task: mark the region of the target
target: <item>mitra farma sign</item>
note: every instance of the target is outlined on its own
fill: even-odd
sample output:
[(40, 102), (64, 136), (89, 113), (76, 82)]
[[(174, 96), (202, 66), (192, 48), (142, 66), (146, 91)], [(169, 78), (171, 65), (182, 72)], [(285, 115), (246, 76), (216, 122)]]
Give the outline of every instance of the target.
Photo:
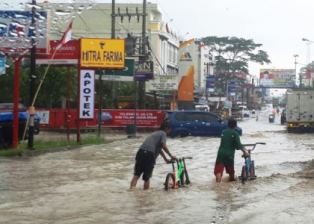
[(112, 39), (86, 38), (81, 39), (80, 63), (80, 67), (91, 68), (98, 68), (119, 69), (123, 69), (125, 65), (125, 59), (124, 50), (125, 43), (124, 39)]

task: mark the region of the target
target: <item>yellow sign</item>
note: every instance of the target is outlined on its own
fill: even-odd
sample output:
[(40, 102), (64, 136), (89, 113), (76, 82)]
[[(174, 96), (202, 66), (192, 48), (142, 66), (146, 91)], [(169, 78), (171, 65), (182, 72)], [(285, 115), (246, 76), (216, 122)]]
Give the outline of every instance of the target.
[(81, 46), (80, 55), (80, 66), (87, 68), (97, 68), (124, 69), (125, 65), (125, 39), (110, 39), (88, 38), (82, 38), (80, 41)]

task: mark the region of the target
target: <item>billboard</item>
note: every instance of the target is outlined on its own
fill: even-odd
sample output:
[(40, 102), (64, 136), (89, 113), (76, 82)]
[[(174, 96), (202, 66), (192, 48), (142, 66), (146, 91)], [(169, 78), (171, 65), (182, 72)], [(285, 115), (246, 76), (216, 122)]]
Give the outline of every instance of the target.
[(48, 44), (47, 33), (48, 21), (47, 16), (47, 12), (43, 11), (36, 11), (35, 18), (36, 23), (35, 33), (31, 26), (32, 16), (32, 11), (20, 11), (0, 10), (0, 51), (8, 53), (12, 52), (13, 53), (21, 52), (32, 47), (31, 39), (34, 35), (36, 38), (36, 43), (38, 48), (46, 49)]
[(295, 79), (296, 81), (296, 76), (295, 69), (261, 69), (260, 72), (260, 85), (261, 87), (278, 88), (291, 88), (296, 86)]
[(80, 43), (81, 48), (80, 57), (80, 63), (81, 67), (92, 68), (103, 68), (120, 69), (124, 69), (125, 65), (125, 39), (113, 39), (91, 38), (82, 38)]

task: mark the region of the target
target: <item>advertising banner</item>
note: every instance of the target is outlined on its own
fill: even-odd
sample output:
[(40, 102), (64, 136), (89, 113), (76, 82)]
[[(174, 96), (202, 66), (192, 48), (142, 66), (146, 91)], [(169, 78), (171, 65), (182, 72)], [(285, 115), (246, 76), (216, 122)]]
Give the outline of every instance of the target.
[(93, 119), (94, 117), (94, 72), (95, 74), (94, 70), (81, 70), (80, 73), (80, 111), (79, 118), (82, 119)]
[(123, 69), (125, 66), (125, 39), (112, 39), (90, 38), (82, 38), (80, 43), (81, 45), (80, 59), (80, 63), (81, 67), (90, 68), (102, 68)]
[[(101, 78), (102, 80), (113, 81), (134, 81), (134, 73), (135, 63), (134, 59), (125, 59), (125, 66), (123, 70), (106, 70), (104, 74), (103, 74)], [(100, 76), (96, 75), (96, 79), (100, 78), (98, 77)]]
[(170, 91), (177, 90), (178, 88), (178, 79), (179, 79), (177, 75), (156, 75), (153, 80), (148, 81), (146, 87), (148, 91)]
[[(125, 127), (126, 125), (135, 124), (140, 127), (159, 127), (162, 122), (164, 118), (164, 112), (160, 110), (160, 111), (156, 110), (128, 110), (122, 109), (120, 110), (104, 110), (102, 113), (102, 118), (103, 124), (104, 126), (117, 127)], [(134, 118), (135, 112), (136, 111), (136, 119)]]
[(43, 110), (41, 111), (36, 111), (36, 113), (40, 119), (40, 124), (43, 124), (48, 125), (49, 123), (49, 117), (50, 113), (49, 110)]
[(56, 48), (59, 43), (59, 41), (50, 41), (50, 45), (49, 52), (48, 54), (37, 53), (36, 56), (36, 64), (52, 64), (56, 65), (62, 64), (60, 65), (76, 64), (78, 63), (79, 53), (79, 44), (80, 44), (79, 40), (71, 40), (69, 41), (63, 45), (62, 45), (60, 49), (56, 50)]
[(278, 88), (288, 88), (295, 87), (296, 85), (295, 80), (296, 78), (295, 69), (261, 69), (260, 72), (260, 85), (261, 87)]

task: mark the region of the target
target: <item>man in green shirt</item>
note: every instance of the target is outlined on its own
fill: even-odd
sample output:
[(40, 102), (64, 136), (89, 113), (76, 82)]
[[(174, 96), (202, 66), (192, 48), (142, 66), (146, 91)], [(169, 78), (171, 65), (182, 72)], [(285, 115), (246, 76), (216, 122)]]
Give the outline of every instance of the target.
[(216, 182), (221, 182), (222, 177), (224, 169), (225, 167), (227, 173), (229, 174), (229, 181), (233, 181), (235, 180), (234, 161), (235, 150), (242, 150), (244, 154), (248, 154), (248, 153), (242, 145), (240, 139), (240, 137), (238, 133), (235, 129), (237, 126), (237, 121), (233, 119), (229, 119), (228, 122), (228, 128), (224, 130), (223, 130), (221, 138), (221, 140), (218, 152), (215, 165), (214, 173), (216, 177)]

